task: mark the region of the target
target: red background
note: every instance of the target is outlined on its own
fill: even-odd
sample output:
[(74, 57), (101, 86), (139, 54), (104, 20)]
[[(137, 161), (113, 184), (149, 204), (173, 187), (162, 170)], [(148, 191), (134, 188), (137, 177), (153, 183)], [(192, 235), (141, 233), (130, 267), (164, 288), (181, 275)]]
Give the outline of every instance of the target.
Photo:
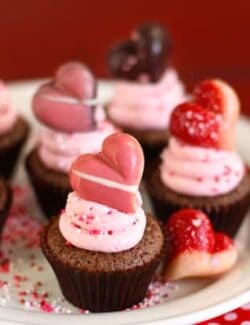
[(222, 77), (232, 83), (240, 93), (244, 111), (250, 111), (250, 56), (250, 0), (211, 0), (207, 1), (195, 0), (156, 0), (152, 1), (142, 0), (70, 0), (9, 0), (0, 2), (0, 77), (10, 80), (42, 77), (51, 75), (57, 66), (65, 60), (74, 59), (84, 60), (98, 76), (107, 76), (106, 65), (106, 55), (108, 47), (115, 41), (127, 37), (131, 29), (139, 23), (150, 20), (156, 20), (167, 26), (173, 35), (174, 43), (174, 62), (184, 80), (190, 88), (200, 79), (210, 77)]

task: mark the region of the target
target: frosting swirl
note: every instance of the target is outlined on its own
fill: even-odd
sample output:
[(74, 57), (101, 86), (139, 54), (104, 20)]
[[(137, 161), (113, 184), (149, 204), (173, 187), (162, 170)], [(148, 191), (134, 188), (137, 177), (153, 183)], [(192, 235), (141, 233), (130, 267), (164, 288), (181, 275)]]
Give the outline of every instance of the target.
[(2, 81), (0, 81), (0, 134), (3, 134), (9, 131), (14, 125), (17, 119), (17, 114), (14, 108), (12, 103), (8, 92), (6, 87)]
[(241, 181), (245, 173), (245, 167), (239, 155), (235, 152), (205, 148), (202, 147), (189, 145), (180, 141), (173, 137), (171, 137), (169, 147), (162, 152), (162, 164), (160, 168), (161, 178), (165, 185), (176, 192), (193, 196), (214, 196), (227, 193), (234, 189)]
[(144, 83), (121, 81), (116, 82), (114, 96), (111, 103), (108, 108), (111, 119), (119, 125), (130, 127), (137, 129), (164, 129), (168, 126), (171, 113), (176, 105), (186, 100), (186, 97), (183, 84), (179, 79), (176, 71), (172, 68), (167, 70), (166, 71), (161, 80), (157, 83)]
[[(76, 247), (93, 251), (107, 252), (120, 252), (134, 247), (142, 238), (146, 225), (146, 216), (140, 205), (135, 213), (124, 213), (104, 205), (82, 199), (75, 192), (69, 193), (65, 211), (60, 215), (59, 227), (62, 234), (65, 239), (74, 246)], [(138, 191), (138, 199), (142, 202)]]
[[(39, 154), (42, 161), (50, 168), (61, 171), (67, 173), (69, 170), (72, 163), (80, 154), (89, 153), (95, 153), (100, 151), (103, 142), (106, 137), (112, 134), (117, 132), (117, 130), (110, 122), (103, 120), (100, 117), (95, 130), (87, 132), (69, 133), (65, 133), (46, 128), (43, 130), (40, 139), (40, 143)], [(99, 111), (98, 115), (101, 115), (101, 111)]]

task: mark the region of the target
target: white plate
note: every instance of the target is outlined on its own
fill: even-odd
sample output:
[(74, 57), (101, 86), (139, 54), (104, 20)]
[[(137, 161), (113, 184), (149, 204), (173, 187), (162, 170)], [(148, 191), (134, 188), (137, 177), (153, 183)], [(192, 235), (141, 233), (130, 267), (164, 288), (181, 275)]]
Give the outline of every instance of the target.
[[(237, 240), (240, 250), (240, 257), (234, 269), (227, 274), (217, 279), (191, 280), (180, 281), (173, 285), (169, 284), (161, 287), (161, 290), (165, 290), (170, 295), (166, 298), (160, 298), (161, 304), (155, 303), (153, 307), (128, 311), (100, 314), (79, 315), (79, 311), (63, 300), (55, 303), (55, 299), (62, 296), (53, 273), (38, 248), (27, 250), (14, 245), (13, 262), (9, 273), (2, 275), (8, 279), (16, 274), (29, 276), (28, 281), (20, 282), (21, 289), (3, 286), (0, 290), (0, 320), (6, 324), (15, 322), (25, 324), (82, 324), (86, 322), (90, 324), (137, 324), (141, 323), (172, 324), (189, 324), (201, 321), (224, 313), (250, 301), (250, 259), (249, 248), (250, 244), (248, 220), (247, 219)], [(45, 313), (40, 311), (40, 306), (29, 306), (29, 299), (22, 305), (18, 299), (17, 291), (29, 289), (34, 282), (42, 278), (44, 285), (43, 290), (49, 291), (48, 301), (52, 301), (60, 313)], [(30, 98), (40, 81), (30, 82), (11, 84), (11, 90), (16, 106), (33, 124), (37, 131), (37, 123), (33, 120), (30, 110)], [(237, 138), (239, 151), (250, 164), (250, 142), (245, 140), (250, 138), (250, 124), (248, 120), (242, 118), (239, 123)], [(109, 84), (101, 83), (99, 95), (104, 102), (111, 96), (112, 88)], [(22, 184), (26, 184), (26, 177), (21, 163), (14, 180)], [(28, 194), (28, 209), (38, 209), (32, 205), (33, 200)], [(30, 253), (34, 253), (36, 266), (31, 266)], [(40, 215), (37, 211), (32, 211), (33, 214)], [(5, 244), (5, 249), (12, 246)], [(41, 269), (38, 273), (37, 267)], [(0, 279), (3, 280), (1, 272)], [(159, 298), (158, 293), (155, 299)]]

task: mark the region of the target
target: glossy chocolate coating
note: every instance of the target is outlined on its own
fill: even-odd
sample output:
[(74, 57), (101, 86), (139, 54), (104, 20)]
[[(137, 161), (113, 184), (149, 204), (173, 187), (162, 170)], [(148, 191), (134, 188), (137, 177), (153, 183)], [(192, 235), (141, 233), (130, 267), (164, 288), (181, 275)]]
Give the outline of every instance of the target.
[(152, 82), (157, 82), (161, 77), (165, 69), (169, 56), (171, 48), (171, 44), (170, 37), (163, 27), (161, 25), (154, 23), (150, 23), (139, 26), (132, 34), (131, 39), (127, 40), (116, 45), (110, 50), (108, 61), (109, 65), (109, 69), (113, 77), (128, 80), (137, 80), (143, 77)]

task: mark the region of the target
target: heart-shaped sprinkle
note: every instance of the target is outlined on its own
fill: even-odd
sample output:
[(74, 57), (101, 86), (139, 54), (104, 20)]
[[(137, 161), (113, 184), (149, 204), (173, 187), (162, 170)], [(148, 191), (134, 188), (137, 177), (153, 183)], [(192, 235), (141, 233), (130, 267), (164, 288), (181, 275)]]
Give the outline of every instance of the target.
[(132, 34), (131, 39), (127, 40), (116, 45), (110, 50), (108, 61), (110, 71), (114, 77), (129, 80), (140, 80), (146, 76), (148, 81), (157, 82), (161, 77), (163, 73), (170, 53), (171, 43), (169, 35), (161, 25), (154, 23), (149, 23), (138, 27)]
[(138, 197), (138, 187), (142, 176), (144, 165), (144, 157), (141, 147), (135, 138), (127, 134), (117, 133), (106, 138), (103, 144), (101, 153), (95, 154), (91, 154), (81, 155), (72, 165), (70, 173), (70, 182), (72, 187), (81, 198), (103, 204), (115, 209), (128, 213), (135, 212), (138, 207), (141, 203)]
[(207, 276), (220, 274), (230, 269), (235, 263), (237, 256), (237, 252), (233, 242), (228, 236), (222, 233), (214, 232), (209, 218), (201, 211), (193, 209), (183, 209), (173, 214), (168, 221), (166, 225), (166, 245), (167, 249), (165, 266), (164, 271), (164, 276), (168, 279), (178, 279), (186, 277)]
[(238, 98), (234, 90), (227, 84), (220, 80), (206, 80), (201, 83), (195, 88), (193, 101), (181, 104), (182, 105), (177, 106), (172, 115), (170, 122), (170, 130), (172, 134), (181, 140), (190, 144), (199, 146), (216, 148), (230, 151), (235, 149), (235, 135), (240, 106)]
[(40, 87), (34, 96), (32, 104), (34, 113), (40, 122), (52, 128), (57, 129), (63, 132), (81, 132), (93, 130), (95, 126), (95, 121), (94, 116), (96, 107), (89, 102), (94, 97), (95, 91), (95, 81), (92, 75), (85, 65), (75, 62), (63, 64), (57, 71), (54, 80)]

